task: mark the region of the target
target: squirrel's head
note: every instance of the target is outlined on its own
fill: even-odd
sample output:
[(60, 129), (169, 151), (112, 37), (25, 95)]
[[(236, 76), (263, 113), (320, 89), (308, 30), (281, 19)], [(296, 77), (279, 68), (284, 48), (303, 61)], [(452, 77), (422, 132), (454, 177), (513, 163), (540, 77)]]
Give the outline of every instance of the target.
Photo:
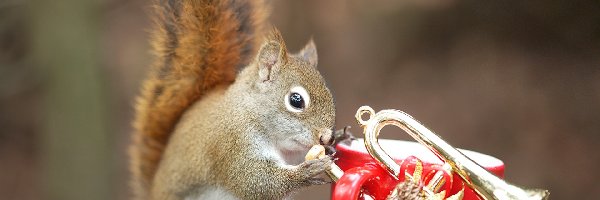
[(329, 145), (332, 140), (332, 130), (334, 125), (335, 115), (334, 101), (331, 93), (327, 87), (323, 78), (317, 70), (317, 57), (316, 46), (312, 40), (298, 53), (289, 55), (278, 31), (274, 30), (270, 37), (263, 43), (253, 63), (244, 72), (244, 78), (249, 78), (245, 82), (254, 97), (252, 101), (253, 112), (259, 115), (257, 119), (266, 133), (265, 137), (269, 137), (275, 141), (283, 154), (291, 154), (300, 151), (305, 153), (311, 146), (319, 143)]

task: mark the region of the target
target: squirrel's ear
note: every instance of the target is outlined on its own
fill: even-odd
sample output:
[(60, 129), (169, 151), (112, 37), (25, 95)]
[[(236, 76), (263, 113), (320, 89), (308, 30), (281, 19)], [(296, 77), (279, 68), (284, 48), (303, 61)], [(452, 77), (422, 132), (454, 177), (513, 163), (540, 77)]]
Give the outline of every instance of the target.
[(312, 38), (307, 45), (298, 53), (298, 56), (302, 59), (306, 61), (314, 67), (316, 67), (318, 62), (318, 57), (315, 43), (314, 42)]
[(257, 59), (259, 79), (263, 82), (271, 80), (274, 72), (279, 70), (279, 66), (280, 66), (286, 62), (286, 58), (285, 45), (279, 42), (275, 41), (269, 41), (263, 44), (258, 53)]

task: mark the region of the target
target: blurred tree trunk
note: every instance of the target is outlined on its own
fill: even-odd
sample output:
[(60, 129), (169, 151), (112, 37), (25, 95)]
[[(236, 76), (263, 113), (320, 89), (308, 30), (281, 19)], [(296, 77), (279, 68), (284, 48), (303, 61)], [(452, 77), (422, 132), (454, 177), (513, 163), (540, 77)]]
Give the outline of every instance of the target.
[(44, 90), (46, 94), (43, 100), (44, 117), (43, 128), (40, 139), (43, 179), (41, 180), (44, 199), (57, 200), (101, 200), (114, 199), (111, 186), (112, 147), (107, 129), (106, 100), (103, 90), (102, 74), (99, 65), (99, 2), (92, 0), (31, 0), (30, 5), (30, 16), (32, 32), (32, 46), (34, 62), (40, 71), (44, 82)]

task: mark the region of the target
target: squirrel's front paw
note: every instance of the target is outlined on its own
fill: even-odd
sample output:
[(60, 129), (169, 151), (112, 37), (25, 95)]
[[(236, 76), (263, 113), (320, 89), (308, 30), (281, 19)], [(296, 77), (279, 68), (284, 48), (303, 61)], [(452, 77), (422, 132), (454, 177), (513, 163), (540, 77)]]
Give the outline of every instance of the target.
[(303, 183), (303, 185), (320, 185), (330, 183), (322, 178), (317, 176), (321, 175), (327, 170), (331, 170), (331, 164), (333, 164), (333, 160), (331, 156), (326, 156), (319, 159), (309, 160), (305, 161), (299, 165), (296, 171), (297, 178), (299, 178), (299, 181)]
[(356, 139), (354, 137), (353, 134), (347, 129), (350, 129), (350, 126), (347, 126), (342, 129), (334, 131), (334, 139), (333, 146), (343, 142), (349, 142)]
[(336, 152), (335, 148), (339, 143), (343, 143), (347, 145), (350, 145), (351, 141), (355, 139), (352, 133), (348, 130), (351, 126), (347, 126), (342, 129), (336, 130), (333, 135), (333, 141), (331, 145), (329, 145), (325, 146), (326, 151), (326, 155), (332, 155)]

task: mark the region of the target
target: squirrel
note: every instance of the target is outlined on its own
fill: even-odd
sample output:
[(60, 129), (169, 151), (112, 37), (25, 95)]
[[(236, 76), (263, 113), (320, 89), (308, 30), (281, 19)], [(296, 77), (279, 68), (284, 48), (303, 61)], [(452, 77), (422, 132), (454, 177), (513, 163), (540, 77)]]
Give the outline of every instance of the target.
[(135, 199), (286, 199), (300, 188), (311, 185), (329, 183), (318, 176), (333, 163), (331, 156), (309, 161), (303, 159), (310, 147), (316, 144), (333, 146), (337, 132), (332, 133), (335, 117), (334, 99), (317, 69), (317, 57), (316, 46), (312, 40), (297, 54), (288, 53), (281, 35), (276, 28), (269, 29), (266, 21), (268, 9), (263, 0), (155, 0), (153, 4), (154, 12), (154, 25), (151, 42), (156, 58), (149, 74), (143, 85), (135, 107), (134, 132), (130, 149), (132, 179), (131, 183)]

